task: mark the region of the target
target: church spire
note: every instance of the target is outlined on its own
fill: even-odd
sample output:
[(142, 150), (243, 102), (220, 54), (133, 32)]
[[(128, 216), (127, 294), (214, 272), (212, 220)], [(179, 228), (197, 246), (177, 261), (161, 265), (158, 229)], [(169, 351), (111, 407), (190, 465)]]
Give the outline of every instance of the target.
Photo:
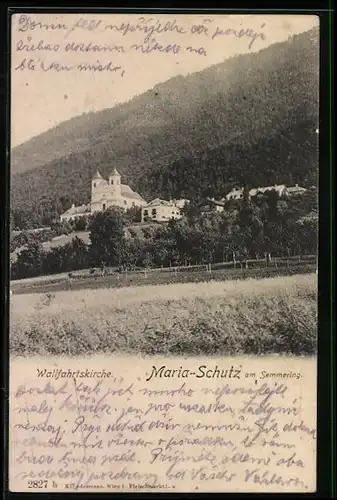
[(121, 177), (120, 173), (119, 173), (116, 168), (115, 166), (111, 174), (109, 175), (112, 176), (117, 176)]
[(97, 170), (94, 176), (93, 175), (93, 179), (100, 178), (98, 179), (102, 178), (102, 177), (99, 171)]

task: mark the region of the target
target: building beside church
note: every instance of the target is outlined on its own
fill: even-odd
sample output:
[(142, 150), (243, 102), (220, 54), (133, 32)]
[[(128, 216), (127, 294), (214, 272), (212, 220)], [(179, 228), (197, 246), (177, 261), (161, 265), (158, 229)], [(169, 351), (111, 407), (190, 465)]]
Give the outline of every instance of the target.
[(93, 177), (91, 183), (91, 200), (89, 204), (77, 207), (72, 204), (72, 207), (60, 216), (61, 221), (68, 220), (73, 220), (81, 217), (90, 215), (96, 212), (101, 212), (112, 206), (117, 206), (125, 210), (135, 207), (141, 207), (146, 205), (146, 201), (136, 192), (131, 189), (131, 187), (121, 182), (121, 176), (115, 167), (107, 180), (103, 178), (98, 170)]
[(63, 213), (60, 217), (61, 222), (68, 221), (72, 221), (76, 219), (81, 217), (90, 215), (91, 211), (90, 206), (90, 204), (86, 205), (76, 206), (73, 203), (72, 205), (67, 211)]
[(154, 221), (163, 222), (168, 221), (172, 219), (179, 219), (183, 216), (181, 214), (181, 210), (189, 200), (172, 200), (168, 201), (161, 199), (157, 198), (142, 207), (142, 222), (150, 221)]

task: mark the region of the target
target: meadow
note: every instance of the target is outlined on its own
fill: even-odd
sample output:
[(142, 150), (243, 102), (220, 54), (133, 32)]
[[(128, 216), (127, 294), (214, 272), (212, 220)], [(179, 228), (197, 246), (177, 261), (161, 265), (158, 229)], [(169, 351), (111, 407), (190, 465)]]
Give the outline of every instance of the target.
[(317, 317), (317, 277), (315, 273), (254, 279), (236, 280), (162, 284), (137, 287), (83, 289), (38, 293), (13, 294), (10, 301), (10, 348), (12, 356), (43, 355), (56, 355), (79, 356), (110, 353), (152, 355), (257, 355), (277, 353), (287, 355), (312, 355), (316, 353)]
[(172, 268), (138, 270), (134, 272), (123, 272), (119, 273), (112, 269), (104, 276), (99, 273), (91, 275), (89, 269), (77, 271), (70, 273), (72, 277), (69, 279), (69, 273), (65, 273), (24, 279), (11, 282), (11, 289), (14, 294), (49, 293), (71, 290), (132, 287), (141, 286), (207, 282), (214, 281), (224, 281), (253, 279), (313, 273), (316, 269), (316, 262), (311, 260), (294, 261), (276, 260), (270, 265), (256, 261), (250, 261), (248, 269), (244, 264), (237, 263), (237, 267), (233, 269), (233, 263), (214, 264), (210, 273), (205, 266), (199, 266)]

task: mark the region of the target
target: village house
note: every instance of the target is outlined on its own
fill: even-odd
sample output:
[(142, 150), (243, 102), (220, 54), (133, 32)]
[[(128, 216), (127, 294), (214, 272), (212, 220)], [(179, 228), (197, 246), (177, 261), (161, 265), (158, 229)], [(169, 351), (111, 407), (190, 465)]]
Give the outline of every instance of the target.
[(103, 178), (98, 170), (92, 178), (91, 187), (91, 202), (87, 205), (82, 205), (77, 207), (72, 204), (72, 207), (60, 216), (61, 221), (68, 220), (72, 220), (98, 212), (104, 211), (111, 206), (116, 206), (126, 210), (135, 207), (140, 207), (146, 204), (146, 201), (136, 192), (132, 190), (130, 186), (121, 183), (121, 176), (115, 167), (107, 180)]
[[(276, 185), (271, 186), (254, 188), (249, 190), (248, 195), (249, 198), (255, 197), (259, 194), (264, 194), (271, 191), (276, 191), (281, 197), (285, 193), (286, 187), (285, 185)], [(244, 188), (234, 188), (226, 195), (226, 199), (227, 201), (234, 200), (238, 200), (243, 199), (244, 192)]]
[(243, 189), (241, 188), (232, 188), (232, 189), (225, 197), (227, 201), (234, 200), (239, 200), (243, 198)]
[[(271, 191), (276, 191), (280, 197), (286, 196), (290, 196), (302, 194), (307, 190), (305, 188), (301, 187), (297, 184), (291, 187), (287, 187), (283, 184), (279, 185), (275, 185), (271, 186), (261, 187), (250, 189), (248, 193), (248, 197), (251, 198), (259, 196)], [(244, 189), (242, 188), (234, 188), (226, 195), (225, 199), (228, 201), (233, 200), (239, 200), (243, 199)]]
[(181, 213), (181, 209), (189, 200), (172, 200), (168, 201), (161, 199), (157, 198), (142, 207), (142, 215), (141, 219), (143, 223), (150, 220), (161, 222), (169, 221), (171, 219), (179, 219), (182, 217)]
[(86, 205), (76, 206), (73, 203), (72, 205), (67, 211), (62, 214), (61, 214), (60, 218), (61, 222), (70, 221), (72, 221), (81, 217), (90, 215), (91, 211), (90, 206), (90, 204)]
[(208, 214), (206, 213), (216, 212), (221, 213), (224, 211), (225, 207), (225, 201), (223, 200), (216, 200), (213, 198), (208, 198), (205, 204), (203, 205), (202, 210), (202, 214)]
[(307, 191), (307, 189), (302, 187), (297, 184), (294, 185), (296, 186), (288, 187), (287, 186), (286, 190), (285, 194), (288, 196), (294, 196), (301, 195)]

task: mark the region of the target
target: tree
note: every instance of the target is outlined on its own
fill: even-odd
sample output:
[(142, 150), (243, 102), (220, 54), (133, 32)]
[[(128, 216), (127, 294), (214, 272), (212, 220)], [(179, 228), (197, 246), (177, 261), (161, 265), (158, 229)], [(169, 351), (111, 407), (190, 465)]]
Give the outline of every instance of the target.
[(126, 210), (124, 217), (126, 221), (129, 222), (134, 223), (141, 222), (141, 207), (135, 206), (134, 206)]
[(33, 242), (29, 247), (24, 249), (18, 254), (17, 259), (12, 265), (11, 270), (11, 279), (20, 279), (37, 276), (43, 274), (43, 266), (44, 252), (41, 244), (39, 243)]
[(87, 221), (85, 216), (77, 218), (76, 218), (73, 224), (73, 227), (75, 231), (85, 231), (87, 226)]
[(250, 256), (254, 258), (263, 251), (264, 242), (263, 225), (261, 211), (259, 207), (249, 199), (246, 199), (242, 204), (241, 208), (238, 213), (237, 222), (237, 229), (234, 237), (236, 252), (239, 252), (242, 256), (246, 257)]
[(278, 217), (278, 204), (279, 196), (277, 191), (276, 190), (272, 190), (268, 192), (267, 193), (267, 199), (269, 211), (268, 217), (269, 221), (276, 221)]
[(73, 232), (73, 229), (70, 222), (65, 220), (66, 221), (56, 221), (52, 223), (50, 227), (56, 237), (64, 234), (69, 234)]
[(90, 236), (90, 256), (92, 265), (102, 265), (111, 266), (120, 265), (122, 262), (126, 244), (125, 232), (124, 228), (125, 224), (120, 210), (113, 207), (103, 212), (98, 212), (92, 219), (89, 226)]

